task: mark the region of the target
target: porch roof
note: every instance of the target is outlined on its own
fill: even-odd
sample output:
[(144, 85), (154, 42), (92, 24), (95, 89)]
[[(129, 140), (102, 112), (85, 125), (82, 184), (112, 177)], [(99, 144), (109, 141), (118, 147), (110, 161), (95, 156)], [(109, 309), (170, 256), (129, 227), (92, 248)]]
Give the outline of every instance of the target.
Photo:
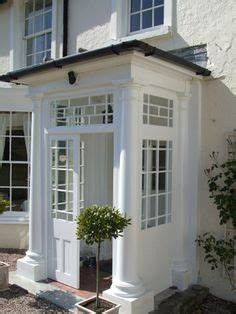
[(7, 82), (17, 81), (18, 79), (31, 74), (35, 74), (42, 71), (52, 69), (58, 68), (75, 63), (86, 61), (110, 55), (118, 55), (122, 53), (135, 51), (143, 53), (146, 57), (150, 57), (149, 56), (163, 60), (167, 62), (175, 64), (196, 73), (196, 75), (209, 76), (211, 73), (211, 71), (175, 55), (171, 53), (152, 46), (148, 44), (138, 40), (132, 40), (134, 41), (123, 42), (118, 44), (112, 45), (97, 49), (60, 58), (46, 62), (42, 64), (32, 66), (23, 68), (15, 71), (12, 71), (0, 76), (0, 81)]

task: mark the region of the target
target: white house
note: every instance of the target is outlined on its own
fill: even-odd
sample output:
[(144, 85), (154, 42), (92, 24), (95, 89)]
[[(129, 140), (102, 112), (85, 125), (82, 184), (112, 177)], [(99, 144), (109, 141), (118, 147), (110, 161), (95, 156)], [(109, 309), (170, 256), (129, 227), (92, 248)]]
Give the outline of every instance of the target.
[(225, 137), (235, 128), (236, 116), (235, 96), (236, 90), (233, 25), (233, 0), (224, 1), (144, 0), (26, 0), (1, 0), (0, 5), (0, 164), (0, 193), (10, 200), (10, 209), (0, 217), (0, 247), (29, 247), (26, 256), (17, 263), (19, 274), (36, 281), (51, 278), (79, 289), (80, 254), (87, 248), (75, 238), (75, 217), (85, 206), (93, 204), (112, 204), (132, 218), (132, 224), (120, 239), (106, 245), (103, 251), (104, 258), (113, 257), (112, 287), (103, 293), (111, 299), (122, 304), (124, 313), (145, 313), (153, 309), (154, 295), (173, 285), (183, 289), (193, 283), (200, 282), (210, 287), (215, 294), (231, 299), (235, 298), (221, 273), (212, 274), (202, 260), (194, 243), (198, 233), (211, 230), (223, 235), (225, 230), (217, 226), (217, 211), (209, 202), (206, 181), (202, 171), (208, 164), (208, 155), (214, 149), (226, 155)]

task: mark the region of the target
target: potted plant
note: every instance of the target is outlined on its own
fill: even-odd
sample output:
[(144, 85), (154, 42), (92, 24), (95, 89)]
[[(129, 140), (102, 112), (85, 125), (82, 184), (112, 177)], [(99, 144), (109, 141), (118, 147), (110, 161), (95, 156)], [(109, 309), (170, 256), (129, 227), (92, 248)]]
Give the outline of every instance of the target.
[[(8, 289), (9, 279), (9, 265), (6, 263), (0, 261), (0, 291), (4, 291)], [(0, 214), (2, 214), (6, 209), (9, 205), (9, 202), (3, 198), (3, 197), (0, 193)]]
[(123, 230), (129, 225), (130, 225), (131, 219), (125, 217), (119, 210), (109, 206), (100, 206), (94, 205), (87, 208), (77, 217), (77, 231), (76, 235), (78, 240), (83, 240), (89, 245), (97, 244), (96, 265), (96, 296), (84, 301), (80, 302), (76, 304), (76, 309), (77, 313), (83, 314), (88, 313), (118, 313), (120, 306), (112, 303), (99, 296), (100, 276), (100, 254), (101, 244), (106, 240), (112, 240), (112, 238), (116, 238), (122, 235)]

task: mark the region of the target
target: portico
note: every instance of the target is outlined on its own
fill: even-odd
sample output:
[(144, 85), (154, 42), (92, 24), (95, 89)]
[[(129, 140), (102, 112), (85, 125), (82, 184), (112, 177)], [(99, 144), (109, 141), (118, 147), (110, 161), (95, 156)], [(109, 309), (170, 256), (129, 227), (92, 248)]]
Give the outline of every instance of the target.
[[(110, 203), (133, 219), (131, 226), (124, 232), (124, 236), (113, 242), (112, 249), (113, 268), (112, 273), (112, 287), (103, 294), (112, 300), (121, 304), (123, 313), (142, 313), (153, 310), (153, 295), (174, 284), (182, 289), (196, 281), (197, 269), (194, 244), (197, 222), (196, 205), (198, 167), (196, 162), (199, 151), (200, 135), (201, 87), (205, 75), (210, 75), (207, 70), (142, 43), (131, 42), (83, 53), (79, 55), (64, 58), (2, 76), (1, 80), (27, 84), (29, 98), (32, 103), (29, 247), (25, 257), (18, 261), (18, 274), (37, 281), (50, 277), (79, 289), (79, 276), (81, 245), (76, 239), (74, 218), (86, 206), (95, 202), (101, 204)], [(76, 80), (73, 85), (69, 83), (68, 73), (73, 72)], [(94, 171), (89, 171), (90, 165), (94, 166)]]

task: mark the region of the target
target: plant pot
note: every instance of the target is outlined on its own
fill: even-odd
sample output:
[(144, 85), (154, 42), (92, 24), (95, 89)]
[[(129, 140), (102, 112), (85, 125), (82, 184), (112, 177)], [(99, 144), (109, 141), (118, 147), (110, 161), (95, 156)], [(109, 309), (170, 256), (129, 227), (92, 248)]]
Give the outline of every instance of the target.
[[(76, 306), (75, 313), (78, 314), (96, 314), (96, 312), (94, 310), (90, 309), (89, 308), (92, 303), (95, 303), (96, 299), (95, 295), (94, 297), (88, 299), (77, 303), (75, 306)], [(117, 304), (112, 303), (101, 297), (99, 297), (99, 299), (100, 301), (106, 303), (108, 306), (112, 306), (110, 308), (100, 313), (109, 314), (118, 314), (119, 312), (120, 305), (115, 305)]]
[(0, 291), (3, 291), (8, 290), (9, 278), (9, 265), (3, 262), (0, 262)]

